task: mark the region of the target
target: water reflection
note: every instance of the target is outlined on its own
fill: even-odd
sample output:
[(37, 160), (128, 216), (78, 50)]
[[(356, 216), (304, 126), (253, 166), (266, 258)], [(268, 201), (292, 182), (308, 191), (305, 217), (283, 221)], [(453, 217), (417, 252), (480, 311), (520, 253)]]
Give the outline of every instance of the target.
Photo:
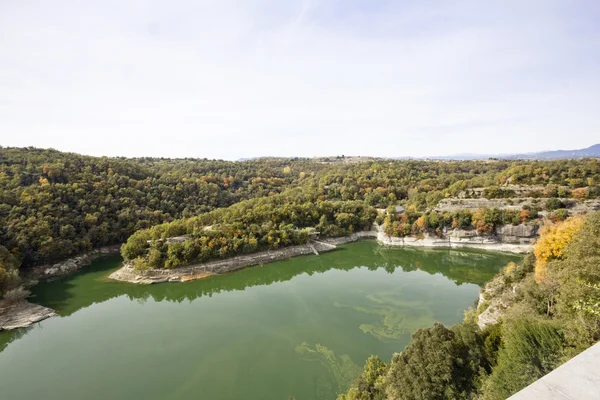
[[(61, 317), (68, 316), (84, 308), (125, 294), (131, 301), (144, 302), (148, 300), (176, 302), (192, 301), (199, 297), (217, 295), (222, 292), (241, 291), (253, 287), (288, 281), (302, 274), (312, 275), (325, 273), (332, 270), (348, 271), (356, 268), (365, 267), (371, 270), (385, 269), (390, 275), (399, 268), (405, 272), (418, 270), (433, 274), (441, 274), (458, 285), (469, 283), (481, 286), (509, 261), (517, 261), (520, 256), (469, 250), (390, 248), (375, 245), (371, 242), (363, 242), (340, 247), (336, 251), (316, 256), (306, 256), (242, 270), (234, 273), (210, 277), (199, 281), (173, 284), (162, 284), (146, 286), (110, 281), (106, 277), (122, 263), (119, 256), (106, 257), (95, 262), (81, 273), (50, 282), (43, 283), (33, 288), (32, 301), (55, 309)], [(420, 326), (427, 325), (434, 321), (434, 317), (428, 308), (421, 303), (402, 300), (394, 297), (394, 293), (367, 294), (371, 306), (354, 306), (350, 304), (334, 304), (341, 308), (352, 308), (359, 312), (379, 317), (380, 322), (360, 325), (361, 330), (381, 340), (393, 340), (412, 332), (415, 324)], [(9, 343), (25, 334), (26, 328), (9, 333), (0, 331), (0, 351)], [(416, 317), (402, 320), (407, 313)]]

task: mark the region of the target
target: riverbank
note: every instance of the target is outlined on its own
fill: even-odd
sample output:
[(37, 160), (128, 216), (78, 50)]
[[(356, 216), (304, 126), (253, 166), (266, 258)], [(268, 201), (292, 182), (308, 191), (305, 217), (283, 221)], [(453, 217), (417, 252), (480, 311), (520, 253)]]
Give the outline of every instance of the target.
[[(279, 249), (266, 251), (198, 264), (170, 270), (164, 269), (152, 269), (143, 273), (136, 272), (130, 263), (125, 263), (123, 267), (111, 274), (109, 278), (118, 281), (140, 284), (150, 284), (168, 282), (186, 282), (262, 264), (283, 260), (302, 255), (317, 254), (334, 250), (337, 246), (367, 238), (376, 239), (380, 245), (394, 247), (449, 248), (473, 248), (491, 251), (518, 253), (528, 253), (532, 248), (538, 231), (525, 225), (499, 227), (494, 236), (480, 235), (473, 231), (453, 230), (446, 233), (442, 239), (434, 236), (414, 237), (392, 237), (385, 234), (379, 226), (375, 224), (373, 230), (357, 232), (347, 236), (310, 241), (306, 244)], [(30, 285), (35, 284), (39, 279), (50, 280), (73, 273), (100, 257), (119, 252), (120, 245), (100, 248), (56, 264), (35, 267), (30, 270), (27, 276)], [(53, 310), (24, 301), (13, 307), (0, 308), (0, 329), (13, 329), (27, 326), (57, 314)]]
[[(24, 286), (29, 287), (33, 286), (41, 280), (51, 280), (74, 273), (99, 258), (107, 255), (119, 253), (121, 245), (113, 245), (96, 249), (54, 264), (33, 267), (26, 272), (24, 279)], [(0, 302), (0, 330), (9, 330), (26, 327), (43, 320), (57, 315), (54, 310), (36, 304), (30, 303), (24, 299), (13, 304), (9, 304)]]
[[(391, 237), (385, 234), (379, 226), (375, 225), (374, 230), (357, 232), (347, 236), (317, 240), (311, 240), (305, 244), (274, 250), (265, 251), (197, 264), (175, 269), (151, 269), (142, 273), (135, 271), (131, 263), (125, 263), (123, 267), (111, 274), (109, 278), (118, 281), (140, 284), (149, 284), (169, 282), (185, 282), (206, 277), (234, 271), (244, 268), (283, 260), (302, 255), (317, 254), (334, 250), (340, 245), (357, 241), (366, 238), (376, 239), (380, 245), (395, 247), (452, 248), (474, 248), (492, 251), (508, 252), (521, 254), (529, 252), (532, 248), (536, 231), (529, 228), (525, 229), (517, 227), (520, 233), (513, 230), (503, 227), (505, 235), (484, 236), (468, 231), (455, 230), (448, 233), (444, 239), (433, 237)], [(502, 241), (509, 236), (513, 243)]]
[(36, 280), (45, 279), (51, 279), (71, 274), (77, 271), (99, 258), (108, 255), (119, 253), (121, 245), (119, 244), (99, 248), (54, 264), (37, 266), (31, 268), (26, 274), (26, 279), (34, 284)]
[(49, 308), (36, 304), (30, 303), (25, 300), (22, 300), (13, 304), (2, 304), (0, 301), (0, 331), (5, 330), (10, 330), (19, 328), (23, 328), (46, 319), (57, 315), (55, 311)]
[(376, 238), (377, 232), (368, 231), (354, 233), (348, 236), (318, 240), (311, 240), (305, 244), (286, 247), (281, 249), (265, 251), (197, 264), (175, 269), (151, 269), (142, 273), (135, 271), (131, 263), (125, 263), (123, 267), (110, 275), (109, 279), (139, 284), (150, 284), (168, 282), (184, 282), (233, 271), (248, 267), (287, 259), (302, 255), (317, 254), (334, 250), (339, 245), (357, 241), (363, 238)]

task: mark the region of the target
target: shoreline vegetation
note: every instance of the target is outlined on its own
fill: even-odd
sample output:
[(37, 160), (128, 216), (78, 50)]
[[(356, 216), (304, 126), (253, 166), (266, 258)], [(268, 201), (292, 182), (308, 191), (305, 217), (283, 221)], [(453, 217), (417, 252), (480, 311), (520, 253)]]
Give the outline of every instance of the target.
[[(298, 256), (334, 251), (337, 246), (365, 239), (376, 239), (379, 245), (390, 247), (447, 248), (473, 248), (488, 251), (497, 251), (523, 254), (528, 252), (533, 248), (532, 244), (503, 243), (488, 237), (470, 237), (468, 241), (453, 241), (436, 238), (405, 238), (401, 240), (387, 236), (379, 226), (375, 225), (373, 230), (357, 232), (343, 237), (327, 238), (320, 240), (311, 240), (305, 244), (297, 245), (218, 260), (214, 260), (201, 264), (171, 269), (153, 269), (140, 272), (135, 270), (132, 262), (124, 263), (123, 267), (109, 275), (109, 279), (136, 284), (152, 284), (170, 282), (185, 282), (234, 271), (244, 268), (287, 259)], [(28, 275), (30, 284), (36, 284), (38, 279), (51, 280), (77, 272), (98, 258), (119, 252), (120, 246), (108, 246), (52, 265), (36, 267)], [(23, 299), (12, 305), (0, 306), (0, 331), (25, 327), (57, 315), (52, 309), (28, 302)]]
[[(340, 394), (337, 400), (399, 400), (421, 398), (423, 393), (428, 393), (428, 398), (504, 400), (553, 370), (600, 340), (600, 216), (600, 211), (583, 216), (576, 216), (543, 227), (533, 250), (518, 264), (511, 262), (487, 284), (481, 292), (477, 308), (466, 312), (464, 322), (448, 327), (438, 323), (429, 328), (417, 330), (406, 348), (393, 356), (388, 364), (374, 355), (367, 360), (362, 373), (346, 392)], [(427, 376), (436, 379), (423, 379), (422, 371), (427, 371)]]
[[(504, 399), (600, 339), (600, 278), (599, 261), (600, 242), (600, 159), (543, 161), (521, 160), (441, 161), (368, 159), (364, 162), (347, 162), (344, 156), (324, 159), (269, 158), (238, 162), (193, 159), (125, 158), (90, 157), (44, 149), (0, 147), (0, 289), (1, 315), (8, 327), (30, 323), (54, 314), (26, 302), (27, 292), (22, 285), (35, 283), (36, 276), (47, 279), (76, 271), (110, 245), (113, 252), (119, 244), (125, 266), (120, 279), (138, 283), (161, 281), (185, 281), (299, 255), (331, 250), (350, 238), (375, 237), (384, 246), (471, 247), (489, 250), (525, 252), (535, 246), (521, 264), (509, 264), (481, 293), (478, 310), (468, 314), (464, 323), (448, 328), (440, 324), (416, 332), (407, 348), (388, 363), (370, 357), (363, 374), (341, 399), (412, 399), (428, 392), (431, 398), (477, 398), (483, 400)], [(428, 383), (410, 374), (414, 371), (428, 371), (437, 378)]]
[[(377, 221), (388, 229), (389, 236), (404, 237), (431, 231), (437, 236), (452, 223), (463, 229), (470, 222), (479, 231), (491, 230), (497, 222), (515, 224), (535, 220), (536, 215), (551, 219), (564, 219), (571, 213), (589, 212), (598, 208), (600, 193), (600, 162), (596, 159), (540, 161), (526, 160), (435, 161), (419, 160), (360, 159), (356, 163), (343, 156), (316, 159), (298, 158), (265, 158), (239, 162), (200, 159), (126, 158), (91, 157), (49, 149), (0, 147), (0, 297), (21, 285), (24, 274), (34, 266), (53, 264), (102, 247), (122, 243), (136, 233), (155, 226), (193, 218), (201, 220), (208, 215), (218, 218), (219, 211), (244, 203), (256, 209), (239, 217), (224, 211), (219, 225), (238, 230), (237, 222), (243, 225), (237, 240), (246, 239), (242, 253), (277, 248), (280, 242), (303, 239), (288, 227), (317, 227), (323, 237), (341, 236), (366, 229), (368, 215), (357, 225), (352, 222), (353, 213), (341, 210), (327, 211), (331, 204), (341, 202), (351, 208), (355, 206), (384, 209), (402, 207), (404, 212), (388, 213), (388, 221)], [(273, 199), (286, 199), (278, 205), (283, 208), (296, 208), (282, 218), (268, 209), (269, 217), (258, 221), (256, 216), (265, 211), (259, 201)], [(216, 247), (221, 254), (203, 254), (201, 260), (237, 255), (236, 242)], [(501, 210), (448, 219), (452, 213), (488, 206)], [(164, 260), (168, 267), (178, 267), (179, 253)], [(259, 235), (271, 237), (261, 244)], [(178, 236), (164, 232), (166, 237)], [(198, 235), (192, 231), (183, 234)]]
[(212, 260), (199, 264), (194, 264), (172, 269), (159, 268), (147, 269), (142, 271), (136, 270), (134, 262), (125, 262), (123, 267), (111, 274), (109, 278), (114, 280), (139, 284), (149, 284), (169, 282), (185, 282), (223, 273), (232, 272), (244, 268), (283, 260), (302, 255), (317, 254), (334, 250), (340, 245), (364, 239), (376, 239), (381, 246), (396, 247), (447, 248), (474, 248), (489, 251), (509, 252), (523, 254), (532, 250), (534, 244), (528, 243), (504, 243), (492, 237), (471, 236), (466, 240), (409, 237), (404, 239), (392, 238), (386, 235), (376, 223), (373, 230), (356, 232), (346, 236), (316, 240), (308, 240), (307, 243), (232, 257), (224, 259)]

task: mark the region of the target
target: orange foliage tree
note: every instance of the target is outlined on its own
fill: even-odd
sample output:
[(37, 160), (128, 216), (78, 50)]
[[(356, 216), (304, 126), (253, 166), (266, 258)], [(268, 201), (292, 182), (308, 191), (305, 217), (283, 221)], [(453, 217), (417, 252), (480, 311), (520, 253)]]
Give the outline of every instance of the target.
[(583, 225), (584, 221), (582, 217), (577, 216), (566, 219), (564, 222), (546, 224), (541, 230), (540, 236), (534, 248), (534, 253), (536, 257), (535, 278), (537, 282), (541, 282), (546, 276), (548, 262), (553, 260), (562, 258), (565, 249), (572, 240), (575, 233), (579, 231)]
[(577, 199), (581, 200), (585, 199), (589, 197), (589, 192), (588, 188), (578, 188), (572, 190), (572, 197)]

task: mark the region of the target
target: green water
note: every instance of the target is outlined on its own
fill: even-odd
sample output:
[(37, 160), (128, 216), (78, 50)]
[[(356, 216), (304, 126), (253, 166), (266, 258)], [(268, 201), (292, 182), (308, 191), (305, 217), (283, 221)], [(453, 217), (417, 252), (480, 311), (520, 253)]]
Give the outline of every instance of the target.
[(386, 360), (406, 346), (411, 333), (436, 321), (452, 324), (462, 320), (464, 311), (477, 300), (479, 287), (508, 262), (518, 260), (516, 256), (476, 251), (395, 249), (385, 248), (365, 240), (319, 256), (306, 256), (188, 283), (143, 286), (107, 281), (106, 276), (120, 265), (119, 257), (101, 259), (77, 275), (36, 286), (33, 301), (54, 308), (61, 316), (46, 320), (26, 330), (0, 333), (0, 399), (17, 399), (237, 399), (286, 400), (293, 396), (298, 400), (331, 399), (359, 374), (363, 363), (370, 354), (376, 354)]

